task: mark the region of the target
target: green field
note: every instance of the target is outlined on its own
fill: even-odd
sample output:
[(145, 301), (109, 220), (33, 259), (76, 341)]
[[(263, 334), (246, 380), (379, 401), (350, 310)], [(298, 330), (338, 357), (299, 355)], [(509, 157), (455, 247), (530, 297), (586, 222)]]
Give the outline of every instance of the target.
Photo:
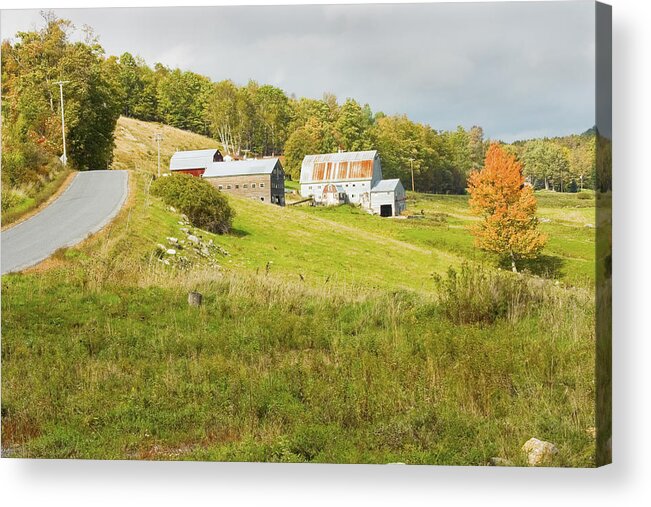
[[(594, 312), (591, 285), (594, 279), (594, 227), (594, 200), (550, 193), (539, 195), (539, 213), (550, 240), (541, 259), (526, 265), (529, 274), (517, 276), (498, 270), (499, 260), (476, 249), (467, 227), (473, 221), (464, 196), (409, 195), (409, 211), (420, 219), (381, 219), (351, 208), (276, 207), (231, 197), (237, 215), (232, 234), (222, 236), (191, 230), (219, 247), (207, 259), (185, 245), (170, 265), (163, 263), (157, 245), (185, 235), (182, 217), (148, 194), (149, 174), (154, 171), (148, 123), (120, 120), (115, 166), (131, 169), (131, 200), (109, 228), (79, 246), (61, 251), (37, 270), (2, 277), (2, 448), (6, 456), (345, 462), (484, 465), (495, 455), (523, 465), (522, 444), (532, 436), (554, 442), (560, 450), (555, 465), (594, 466)], [(187, 307), (189, 290), (201, 290), (206, 300), (200, 309)], [(170, 130), (165, 137), (184, 143), (183, 132)], [(458, 274), (454, 285), (446, 274), (451, 266)], [(203, 141), (194, 135), (186, 142), (199, 148)]]

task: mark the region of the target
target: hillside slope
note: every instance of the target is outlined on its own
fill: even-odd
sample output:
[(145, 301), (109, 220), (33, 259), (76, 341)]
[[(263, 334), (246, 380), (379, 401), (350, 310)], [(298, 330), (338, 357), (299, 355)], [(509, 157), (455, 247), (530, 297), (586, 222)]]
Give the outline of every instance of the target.
[[(212, 240), (224, 248), (230, 255), (222, 262), (230, 269), (271, 271), (294, 280), (304, 280), (309, 284), (338, 283), (350, 283), (372, 287), (408, 288), (428, 291), (433, 289), (432, 272), (442, 273), (451, 265), (458, 265), (463, 260), (454, 253), (393, 238), (379, 229), (370, 231), (332, 220), (326, 215), (318, 216), (293, 207), (282, 208), (229, 195), (229, 199), (236, 212), (233, 235), (219, 236), (204, 233), (206, 240)], [(164, 138), (161, 148), (161, 163), (166, 170), (169, 165), (169, 159), (176, 149), (197, 149), (217, 146), (214, 140), (173, 128), (120, 117), (116, 134), (115, 168), (136, 168), (140, 171), (156, 173), (156, 144), (153, 138), (155, 132), (162, 131)], [(150, 240), (151, 250), (158, 243), (164, 243), (166, 237), (181, 237), (183, 224), (168, 219), (163, 231), (165, 235)], [(361, 220), (366, 214), (352, 210)], [(367, 217), (381, 223), (380, 217)]]

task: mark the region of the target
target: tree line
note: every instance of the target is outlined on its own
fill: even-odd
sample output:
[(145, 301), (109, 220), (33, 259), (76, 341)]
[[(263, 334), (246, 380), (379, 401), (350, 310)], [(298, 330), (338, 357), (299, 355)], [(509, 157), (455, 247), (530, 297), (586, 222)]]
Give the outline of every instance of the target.
[[(415, 122), (403, 115), (387, 115), (349, 98), (341, 102), (333, 94), (325, 93), (321, 99), (298, 98), (277, 87), (252, 81), (240, 86), (230, 80), (215, 82), (197, 73), (169, 68), (157, 62), (152, 68), (142, 59), (129, 53), (107, 57), (90, 28), (85, 28), (83, 41), (72, 42), (73, 25), (69, 22), (45, 13), (45, 26), (38, 31), (18, 33), (16, 43), (2, 43), (3, 179), (13, 184), (28, 180), (61, 151), (61, 126), (56, 81), (64, 79), (66, 130), (70, 163), (79, 170), (109, 168), (112, 158), (115, 126), (119, 115), (162, 123), (212, 137), (221, 144), (227, 153), (236, 156), (259, 156), (284, 155), (287, 175), (299, 178), (302, 159), (306, 154), (377, 149), (382, 158), (384, 178), (400, 178), (406, 188), (411, 189), (412, 175), (416, 191), (439, 193), (465, 193), (469, 173), (481, 168), (488, 145), (481, 126), (439, 132), (426, 124)], [(592, 187), (594, 179), (594, 136), (587, 135), (564, 138), (517, 142), (509, 147), (523, 163), (526, 175), (535, 187), (567, 191)]]

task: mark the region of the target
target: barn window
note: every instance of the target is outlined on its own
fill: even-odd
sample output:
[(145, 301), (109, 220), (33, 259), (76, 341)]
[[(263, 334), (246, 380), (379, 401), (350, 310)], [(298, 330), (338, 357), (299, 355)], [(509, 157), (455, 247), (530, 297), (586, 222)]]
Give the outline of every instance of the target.
[(251, 188), (254, 188), (252, 189), (256, 188), (256, 184), (254, 183), (252, 183), (251, 186)]
[(245, 189), (248, 188), (248, 184), (243, 184), (243, 188)]
[(260, 197), (260, 200), (263, 201), (264, 201), (264, 197)]
[(312, 186), (309, 186), (308, 189), (311, 190), (312, 190)]
[(231, 185), (226, 185), (228, 186), (225, 188), (230, 189), (232, 188)]
[(218, 185), (218, 189), (221, 190), (223, 189), (223, 185)]
[(235, 189), (239, 189), (239, 184), (236, 184), (235, 187)]
[(261, 183), (259, 184), (260, 188), (264, 188), (265, 184), (263, 183)]

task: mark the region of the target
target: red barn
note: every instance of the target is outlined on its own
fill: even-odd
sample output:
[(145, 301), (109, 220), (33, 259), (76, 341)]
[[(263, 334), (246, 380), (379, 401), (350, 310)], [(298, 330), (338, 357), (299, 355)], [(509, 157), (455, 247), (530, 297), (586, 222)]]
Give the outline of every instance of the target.
[(170, 161), (170, 171), (190, 174), (197, 177), (201, 177), (210, 164), (223, 161), (223, 157), (221, 153), (218, 149), (205, 149), (207, 150), (178, 151), (173, 155)]

